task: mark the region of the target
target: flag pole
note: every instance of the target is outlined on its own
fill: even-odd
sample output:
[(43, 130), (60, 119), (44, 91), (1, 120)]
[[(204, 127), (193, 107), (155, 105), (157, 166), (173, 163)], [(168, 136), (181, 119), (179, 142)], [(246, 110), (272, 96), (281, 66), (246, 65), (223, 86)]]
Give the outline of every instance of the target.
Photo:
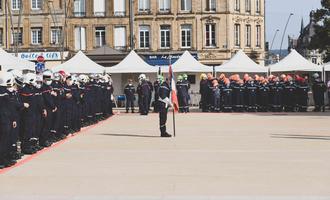
[[(176, 130), (175, 115), (175, 110), (174, 106), (172, 106), (173, 116), (173, 136), (176, 137)], [(171, 82), (170, 80), (171, 86), (170, 85), (171, 89), (172, 90), (172, 79), (174, 78), (173, 75), (174, 75), (173, 68), (170, 75), (171, 79)], [(170, 64), (171, 67), (171, 55), (169, 55), (170, 56), (169, 60)], [(172, 97), (171, 95), (171, 100), (172, 98)], [(172, 96), (172, 93), (171, 91), (171, 93)]]

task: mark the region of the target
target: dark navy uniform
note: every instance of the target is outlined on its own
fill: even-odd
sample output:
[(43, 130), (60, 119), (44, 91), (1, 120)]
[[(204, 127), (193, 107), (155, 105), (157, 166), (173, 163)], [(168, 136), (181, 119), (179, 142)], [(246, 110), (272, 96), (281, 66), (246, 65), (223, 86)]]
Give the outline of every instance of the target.
[(126, 98), (126, 112), (128, 113), (130, 107), (133, 114), (134, 112), (134, 107), (135, 95), (135, 91), (136, 93), (134, 85), (130, 84), (129, 84), (125, 87), (124, 91)]
[(186, 96), (188, 95), (187, 93), (188, 91), (186, 90), (186, 86), (183, 81), (179, 81), (176, 83), (177, 93), (178, 100), (179, 106), (179, 112), (186, 112), (186, 109), (187, 105), (188, 105)]
[(214, 86), (213, 89), (214, 106), (214, 111), (216, 112), (220, 112), (221, 108), (221, 91), (219, 85), (218, 86)]
[(296, 104), (296, 86), (293, 81), (289, 81), (291, 82), (286, 82), (284, 86), (284, 110), (287, 112), (294, 112)]
[(53, 114), (51, 126), (51, 132), (59, 139), (64, 139), (65, 135), (64, 136), (63, 121), (63, 111), (64, 113), (63, 107), (64, 91), (63, 84), (59, 81), (53, 81), (52, 84), (54, 95), (52, 95), (53, 101), (57, 109)]
[(159, 91), (160, 83), (159, 81), (155, 81), (153, 85), (154, 89), (154, 112), (159, 112), (159, 107), (158, 103), (160, 102), (158, 102), (159, 96)]
[(166, 131), (166, 124), (167, 120), (168, 106), (166, 101), (166, 97), (169, 101), (170, 93), (170, 88), (167, 82), (164, 82), (160, 85), (159, 90), (159, 110), (160, 108), (159, 116), (160, 128), (161, 136), (164, 137), (170, 137), (170, 136)]
[(53, 90), (51, 86), (49, 85), (43, 84), (41, 90), (42, 95), (43, 99), (44, 106), (43, 106), (47, 113), (47, 115), (45, 116), (43, 116), (42, 127), (42, 133), (40, 139), (40, 144), (43, 146), (49, 146), (51, 142), (55, 142), (56, 137), (54, 133), (51, 133), (52, 121), (53, 115), (53, 111), (55, 111), (57, 109), (53, 98), (51, 94)]
[(0, 89), (0, 168), (8, 167), (16, 163), (12, 160), (10, 158), (10, 152), (11, 140), (10, 134), (13, 127), (13, 115), (9, 112), (11, 112), (11, 106), (14, 106), (14, 102), (12, 103), (11, 104), (12, 99), (9, 96), (8, 92), (6, 88), (1, 86)]
[(142, 108), (141, 113), (143, 115), (148, 115), (149, 111), (150, 101), (150, 90), (151, 92), (150, 84), (145, 80), (144, 79), (141, 83), (141, 104)]
[(36, 132), (36, 131), (38, 108), (37, 100), (35, 95), (36, 91), (35, 87), (31, 85), (25, 85), (19, 92), (20, 95), (23, 103), (27, 103), (30, 105), (29, 108), (25, 108), (22, 114), (22, 152), (26, 154), (30, 154), (35, 153), (36, 150), (34, 149), (33, 144), (33, 139), (31, 139), (35, 136)]
[(245, 101), (244, 103), (245, 97), (245, 92), (246, 88), (245, 88), (244, 84), (240, 84), (236, 83), (232, 85), (233, 91), (233, 97), (234, 107), (233, 109), (237, 112), (243, 112), (245, 108)]
[(276, 81), (270, 88), (270, 92), (272, 97), (271, 98), (271, 110), (274, 112), (279, 112), (283, 111), (283, 99), (284, 87), (280, 81)]
[(315, 110), (313, 111), (321, 111), (322, 108), (324, 112), (324, 94), (326, 91), (326, 86), (324, 82), (320, 79), (319, 78), (315, 80), (312, 87), (314, 101), (315, 105)]
[(231, 112), (233, 107), (233, 98), (232, 100), (233, 94), (233, 90), (230, 84), (226, 85), (224, 85), (222, 89), (223, 102), (222, 109), (225, 112)]
[(207, 112), (208, 110), (208, 82), (207, 80), (201, 80), (200, 82), (200, 86), (201, 102), (200, 101), (202, 112)]
[(259, 111), (263, 112), (267, 112), (269, 107), (269, 97), (270, 89), (268, 85), (269, 84), (260, 84), (258, 88), (258, 101)]
[(257, 111), (257, 86), (254, 81), (250, 81), (246, 83), (246, 107), (247, 111), (251, 111), (253, 112)]
[(309, 87), (307, 83), (305, 82), (299, 82), (295, 85), (297, 86), (296, 91), (296, 98), (297, 108), (299, 112), (306, 112), (308, 107), (308, 97)]

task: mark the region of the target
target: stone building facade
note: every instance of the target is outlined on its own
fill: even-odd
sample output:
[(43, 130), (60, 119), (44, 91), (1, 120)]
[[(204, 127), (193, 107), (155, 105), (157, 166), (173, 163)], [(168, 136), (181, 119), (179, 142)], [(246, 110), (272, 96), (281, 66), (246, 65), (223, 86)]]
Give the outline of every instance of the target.
[(242, 49), (258, 63), (263, 64), (265, 53), (264, 45), (265, 41), (265, 17), (264, 0), (22, 0), (1, 0), (0, 21), (1, 46), (5, 49), (15, 51), (14, 38), (11, 27), (18, 28), (20, 2), (24, 3), (23, 7), (20, 26), (23, 33), (18, 33), (18, 46), (19, 52), (59, 52), (61, 48), (68, 52), (74, 53), (79, 50), (87, 52), (106, 45), (112, 48), (127, 51), (134, 49), (140, 54), (145, 56), (146, 60), (160, 65), (164, 63), (158, 61), (168, 57), (182, 54), (185, 50), (189, 50), (202, 62), (209, 65), (218, 65), (231, 58), (236, 51)]

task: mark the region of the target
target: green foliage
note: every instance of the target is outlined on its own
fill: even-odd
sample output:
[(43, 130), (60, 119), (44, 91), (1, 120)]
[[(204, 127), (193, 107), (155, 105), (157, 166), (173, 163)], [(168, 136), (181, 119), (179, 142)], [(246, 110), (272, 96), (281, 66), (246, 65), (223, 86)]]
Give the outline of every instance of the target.
[(330, 0), (321, 0), (321, 2), (322, 8), (321, 8), (317, 10), (316, 11), (313, 16), (317, 23), (316, 27), (315, 28), (315, 34), (312, 38), (309, 48), (312, 49), (319, 49), (326, 52), (325, 62), (329, 62), (330, 60)]

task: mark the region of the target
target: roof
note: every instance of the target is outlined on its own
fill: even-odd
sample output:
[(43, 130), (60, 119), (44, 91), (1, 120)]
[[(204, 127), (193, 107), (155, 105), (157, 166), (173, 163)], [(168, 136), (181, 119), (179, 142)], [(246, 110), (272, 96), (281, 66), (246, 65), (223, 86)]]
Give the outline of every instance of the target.
[(289, 55), (288, 55), (279, 62), (273, 65), (269, 65), (271, 72), (284, 72), (303, 71), (322, 71), (322, 67), (315, 64), (311, 62), (306, 59), (295, 50), (293, 48), (292, 50)]
[(124, 52), (116, 50), (107, 46), (103, 46), (103, 47), (98, 48), (88, 53), (87, 55), (118, 55), (125, 54)]
[(35, 71), (35, 64), (32, 62), (16, 57), (2, 49), (1, 47), (0, 49), (0, 62), (1, 70), (6, 71), (10, 69), (27, 70)]
[(115, 66), (106, 68), (106, 72), (109, 73), (156, 73), (158, 70), (158, 68), (150, 65), (145, 62), (133, 49), (121, 62), (116, 65)]
[(266, 73), (268, 72), (268, 68), (264, 67), (261, 66), (256, 63), (250, 58), (245, 54), (243, 50), (239, 50), (230, 60), (219, 66), (218, 66), (215, 68), (216, 72), (223, 72), (242, 73)]
[(70, 59), (64, 63), (60, 65), (53, 68), (52, 70), (55, 71), (60, 71), (62, 70), (69, 73), (80, 73), (84, 74), (97, 73), (103, 73), (105, 70), (106, 69), (102, 66), (96, 63), (90, 59), (81, 51), (80, 50), (77, 54)]
[(198, 61), (191, 55), (189, 51), (185, 51), (181, 57), (172, 65), (173, 72), (211, 72), (213, 71), (213, 67), (210, 67), (201, 63)]

